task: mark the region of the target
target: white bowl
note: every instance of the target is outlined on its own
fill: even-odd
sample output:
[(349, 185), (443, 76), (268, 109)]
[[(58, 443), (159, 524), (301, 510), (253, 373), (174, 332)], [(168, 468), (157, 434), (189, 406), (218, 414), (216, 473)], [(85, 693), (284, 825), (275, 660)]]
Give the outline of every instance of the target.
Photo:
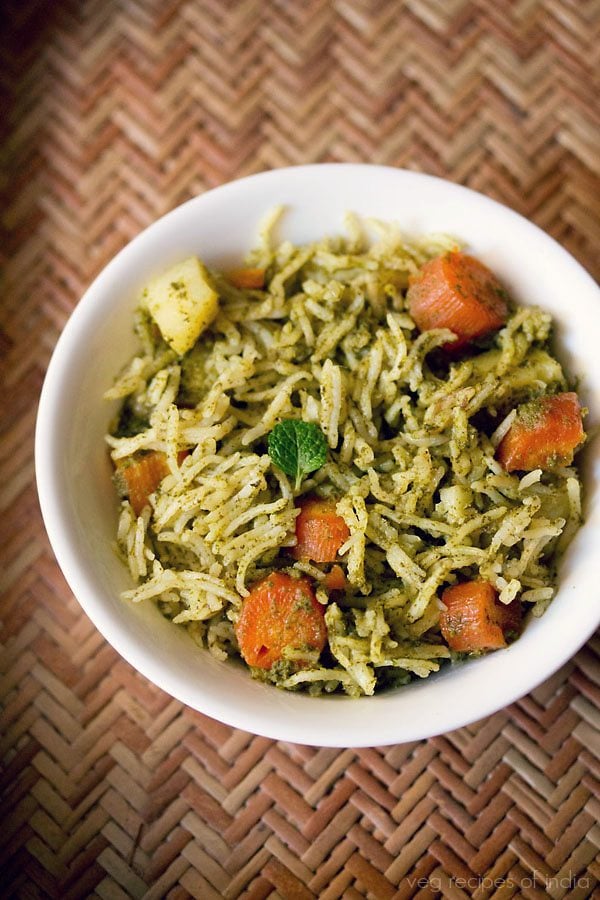
[(445, 231), (458, 237), (500, 276), (520, 303), (539, 304), (552, 313), (558, 325), (560, 354), (570, 373), (581, 376), (581, 398), (590, 409), (586, 428), (597, 425), (600, 406), (600, 293), (591, 278), (569, 254), (537, 227), (507, 208), (468, 189), (426, 175), (378, 166), (328, 164), (275, 170), (233, 182), (187, 202), (145, 230), (104, 269), (79, 302), (55, 349), (42, 392), (36, 431), (37, 482), (44, 520), (57, 560), (73, 592), (100, 632), (132, 666), (169, 694), (201, 712), (236, 727), (277, 739), (323, 746), (374, 746), (419, 739), (460, 727), (492, 713), (527, 693), (567, 661), (593, 632), (599, 621), (597, 549), (600, 545), (600, 457), (598, 440), (589, 443), (584, 455), (586, 522), (561, 563), (559, 592), (543, 618), (531, 621), (520, 639), (509, 648), (388, 693), (360, 699), (333, 696), (318, 698), (284, 692), (253, 680), (243, 667), (218, 661), (160, 615), (153, 601), (136, 605), (118, 599), (121, 591), (131, 586), (130, 576), (113, 551), (117, 513), (104, 437), (113, 409), (100, 398), (121, 367), (135, 352), (132, 317), (138, 290), (151, 276), (193, 252), (215, 268), (235, 265), (254, 244), (259, 219), (276, 204), (288, 206), (281, 234), (297, 243), (341, 232), (346, 211), (398, 222), (406, 233)]

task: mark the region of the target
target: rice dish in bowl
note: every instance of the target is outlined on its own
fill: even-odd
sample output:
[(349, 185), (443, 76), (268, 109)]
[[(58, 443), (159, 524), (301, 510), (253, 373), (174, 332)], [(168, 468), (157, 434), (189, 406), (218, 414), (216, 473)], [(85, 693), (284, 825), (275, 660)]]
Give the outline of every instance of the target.
[[(111, 412), (88, 401), (111, 387), (115, 373), (139, 350), (131, 336), (132, 313), (144, 284), (190, 255), (200, 256), (212, 272), (231, 272), (251, 246), (256, 221), (263, 210), (281, 201), (291, 210), (282, 230), (295, 249), (325, 234), (340, 235), (345, 209), (401, 224), (403, 234), (422, 234), (438, 231), (457, 236), (496, 273), (517, 303), (537, 303), (559, 320), (561, 357), (568, 373), (587, 375), (581, 403), (593, 410), (585, 425), (592, 422), (596, 384), (593, 336), (582, 327), (596, 296), (587, 277), (563, 251), (519, 217), (468, 191), (421, 176), (368, 167), (333, 167), (271, 173), (223, 188), (185, 206), (154, 226), (110, 265), (74, 314), (51, 366), (38, 427), (38, 474), (42, 503), (52, 542), (68, 580), (100, 629), (144, 674), (190, 705), (240, 727), (286, 739), (324, 744), (355, 745), (411, 739), (468, 722), (513, 699), (562, 661), (591, 629), (598, 614), (580, 603), (581, 588), (576, 589), (577, 617), (564, 614), (569, 592), (584, 579), (596, 525), (592, 509), (561, 565), (558, 595), (542, 618), (528, 624), (521, 638), (504, 650), (487, 656), (401, 688), (350, 701), (340, 696), (315, 697), (279, 691), (249, 678), (247, 670), (221, 662), (195, 644), (159, 612), (151, 599), (137, 604), (120, 600), (120, 593), (136, 588), (113, 550), (117, 505), (109, 490), (110, 469), (102, 443), (108, 420), (118, 413), (119, 400)], [(304, 477), (297, 495), (328, 495), (322, 474), (337, 451), (329, 447), (326, 466)], [(562, 313), (556, 282), (559, 271), (579, 297), (567, 319)], [(597, 489), (593, 441), (583, 454), (588, 466), (585, 481), (587, 498)], [(321, 177), (329, 184), (328, 207), (315, 228), (315, 212)], [(365, 561), (366, 582), (377, 565), (390, 566), (385, 546)], [(276, 569), (315, 566), (293, 558), (293, 534), (283, 566), (279, 558)], [(194, 447), (191, 441), (180, 471), (193, 466)], [(529, 259), (544, 258), (544, 266), (525, 266), (524, 245)], [(558, 379), (551, 391), (567, 394), (569, 386)], [(251, 591), (257, 572), (250, 569), (246, 589)], [(227, 639), (215, 641), (215, 650), (227, 650)], [(438, 554), (442, 541), (435, 538), (429, 550)], [(513, 233), (499, 241), (500, 225)], [(458, 708), (450, 701), (458, 692), (463, 700)], [(326, 423), (306, 417), (326, 433)], [(452, 584), (452, 573), (434, 592)], [(409, 333), (408, 354), (418, 334)], [(287, 411), (278, 416), (285, 420), (296, 418)], [(316, 689), (329, 690), (321, 677)], [(481, 430), (491, 440), (489, 422)], [(277, 477), (272, 464), (266, 480)], [(413, 599), (401, 597), (400, 610)], [(568, 519), (562, 509), (553, 519)], [(380, 483), (391, 473), (379, 472)], [(349, 561), (340, 563), (349, 575)], [(257, 441), (268, 440), (268, 429)], [(326, 576), (330, 566), (318, 566)], [(410, 541), (404, 552), (411, 558)], [(316, 573), (306, 574), (316, 584)], [(490, 350), (480, 347), (478, 357)]]
[[(510, 304), (505, 290), (489, 270), (460, 250), (454, 239), (435, 235), (408, 241), (395, 226), (370, 222), (378, 237), (370, 240), (357, 220), (349, 218), (349, 235), (300, 246), (274, 240), (272, 215), (262, 229), (263, 240), (240, 268), (227, 275), (210, 272), (195, 257), (177, 264), (143, 290), (135, 321), (141, 349), (105, 396), (122, 402), (109, 442), (123, 504), (118, 529), (118, 549), (140, 586), (124, 593), (127, 602), (157, 601), (163, 614), (182, 625), (219, 660), (241, 656), (257, 677), (288, 690), (307, 688), (312, 695), (341, 689), (353, 697), (438, 672), (441, 662), (500, 649), (520, 634), (525, 606), (540, 616), (553, 596), (557, 561), (581, 521), (581, 492), (572, 454), (584, 440), (578, 401), (550, 347), (551, 316), (539, 308)], [(538, 422), (514, 438), (546, 403), (559, 408), (549, 423)], [(308, 462), (296, 473), (298, 444), (309, 441)], [(502, 455), (510, 439), (528, 458)], [(560, 432), (570, 406), (573, 410), (572, 436)]]

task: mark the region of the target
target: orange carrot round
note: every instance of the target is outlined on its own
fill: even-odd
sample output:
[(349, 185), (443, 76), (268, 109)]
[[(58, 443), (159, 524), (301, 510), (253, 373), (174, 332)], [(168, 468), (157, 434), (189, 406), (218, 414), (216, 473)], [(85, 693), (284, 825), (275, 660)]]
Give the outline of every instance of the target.
[(498, 446), (496, 456), (498, 460), (508, 472), (519, 470), (530, 471), (537, 468), (550, 469), (557, 465), (569, 465), (572, 461), (575, 450), (585, 439), (581, 409), (577, 395), (573, 391), (540, 398), (521, 405), (517, 411), (517, 415), (512, 425)]
[(427, 262), (416, 275), (411, 277), (407, 297), (410, 314), (420, 331), (444, 328), (450, 329), (456, 336), (457, 340), (444, 345), (444, 349), (459, 350), (471, 341), (496, 331), (505, 323), (508, 311), (505, 292), (499, 280), (484, 264), (469, 255), (459, 252), (451, 252)]
[(458, 652), (472, 652), (497, 649), (506, 647), (506, 635), (510, 632), (520, 632), (522, 612), (520, 600), (513, 600), (508, 606), (499, 601), (497, 591), (489, 582), (477, 581), (468, 581), (444, 589), (441, 600), (447, 608), (440, 613), (440, 628), (443, 636), (451, 650)]
[(265, 282), (265, 270), (261, 268), (241, 268), (229, 272), (228, 279), (233, 285), (241, 289), (263, 289)]
[(236, 634), (242, 657), (249, 666), (265, 669), (270, 669), (274, 663), (284, 659), (284, 649), (322, 651), (326, 641), (326, 628), (324, 618), (324, 608), (317, 600), (309, 581), (305, 578), (298, 579), (282, 572), (273, 572), (265, 578), (253, 585), (250, 592), (243, 602), (240, 616), (236, 628)]
[[(123, 479), (127, 496), (136, 516), (139, 516), (144, 508), (148, 503), (149, 496), (156, 491), (161, 482), (170, 472), (165, 453), (158, 451), (153, 451), (138, 457), (129, 457), (117, 464), (117, 470), (119, 477)], [(178, 452), (177, 459), (179, 466), (190, 451), (184, 450)]]
[(325, 588), (329, 591), (344, 591), (347, 587), (347, 581), (346, 576), (342, 567), (338, 565), (334, 565), (330, 571), (325, 575), (324, 582)]
[(292, 552), (296, 559), (308, 559), (319, 563), (335, 561), (340, 548), (351, 534), (343, 518), (336, 513), (336, 501), (332, 499), (323, 499), (316, 497), (306, 497), (299, 502), (301, 511), (296, 520), (296, 531), (297, 543)]

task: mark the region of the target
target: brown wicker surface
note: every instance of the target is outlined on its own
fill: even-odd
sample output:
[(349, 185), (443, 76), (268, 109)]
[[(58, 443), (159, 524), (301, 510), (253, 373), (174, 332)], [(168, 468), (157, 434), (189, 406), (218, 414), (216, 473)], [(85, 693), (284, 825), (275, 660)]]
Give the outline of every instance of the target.
[(79, 609), (57, 569), (40, 520), (33, 479), (32, 440), (37, 397), (50, 352), (69, 313), (91, 278), (119, 248), (157, 216), (194, 194), (238, 176), (285, 164), (329, 160), (381, 162), (440, 174), (496, 196), (545, 228), (598, 275), (598, 58), (600, 11), (599, 0), (404, 0), (277, 0), (155, 0), (15, 1), (2, 4), (2, 76), (5, 178), (2, 211), (6, 272), (0, 344), (5, 403), (0, 438), (0, 541), (3, 559), (3, 781), (0, 894), (7, 897), (297, 898), (522, 897), (589, 897), (600, 879), (597, 773), (599, 668), (591, 645), (530, 696), (479, 724), (427, 741), (387, 748), (335, 751), (274, 743), (218, 724), (184, 708), (140, 677), (113, 652)]

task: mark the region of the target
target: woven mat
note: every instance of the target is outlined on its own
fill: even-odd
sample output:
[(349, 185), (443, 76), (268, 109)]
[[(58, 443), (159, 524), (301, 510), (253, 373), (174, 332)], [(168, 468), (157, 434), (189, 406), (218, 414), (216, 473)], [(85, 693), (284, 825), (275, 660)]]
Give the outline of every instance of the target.
[(201, 0), (72, 0), (2, 3), (2, 126), (5, 130), (2, 220), (6, 278), (0, 346), (6, 396), (0, 440), (0, 544), (2, 548), (3, 721), (2, 896), (20, 898), (299, 898), (517, 897), (589, 898), (600, 880), (597, 732), (599, 667), (591, 645), (530, 696), (478, 724), (432, 740), (385, 748), (337, 751), (276, 743), (231, 729), (184, 708), (136, 674), (107, 644), (84, 616), (57, 569), (40, 521), (33, 479), (32, 440), (37, 397), (52, 346), (79, 296), (104, 263), (144, 226), (183, 200), (234, 177), (285, 164), (332, 160), (386, 163), (440, 174), (495, 196), (543, 226), (598, 276), (598, 59), (600, 8), (599, 0), (404, 0), (305, 0)]

